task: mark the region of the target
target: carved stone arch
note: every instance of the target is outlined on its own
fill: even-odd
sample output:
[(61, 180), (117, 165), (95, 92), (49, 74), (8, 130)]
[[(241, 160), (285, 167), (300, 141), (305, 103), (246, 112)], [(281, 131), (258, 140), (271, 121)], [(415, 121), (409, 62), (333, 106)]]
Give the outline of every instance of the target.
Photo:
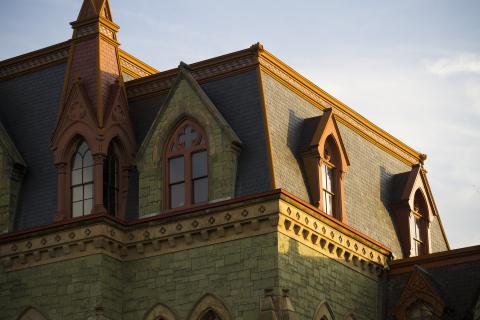
[(161, 303), (154, 305), (145, 315), (143, 319), (144, 320), (176, 320), (177, 316), (175, 312), (167, 306)]
[(316, 310), (314, 315), (313, 320), (335, 320), (335, 318), (332, 310), (330, 306), (327, 301), (323, 300), (318, 306)]
[(155, 165), (160, 166), (163, 160), (168, 142), (179, 126), (188, 121), (192, 122), (194, 124), (200, 128), (206, 136), (208, 142), (213, 139), (212, 134), (208, 127), (208, 122), (206, 119), (202, 119), (203, 116), (199, 114), (193, 115), (188, 112), (182, 112), (172, 121), (166, 125), (162, 132), (164, 132), (164, 135), (158, 135), (155, 143), (155, 147), (153, 156)]
[(444, 313), (446, 306), (442, 292), (439, 291), (439, 286), (435, 284), (432, 278), (428, 275), (426, 271), (415, 265), (415, 270), (411, 275), (401, 295), (397, 305), (394, 310), (397, 320), (407, 320), (407, 314), (410, 307), (416, 303), (420, 302), (429, 306), (435, 316), (441, 319)]
[(92, 134), (89, 127), (86, 124), (80, 123), (73, 127), (67, 128), (59, 139), (57, 146), (53, 147), (54, 155), (54, 162), (56, 165), (60, 163), (64, 163), (70, 161), (70, 158), (73, 153), (72, 146), (78, 143), (79, 140), (82, 140), (86, 142), (90, 150), (95, 154), (96, 144), (97, 146), (95, 134)]
[(208, 312), (212, 311), (222, 320), (233, 320), (232, 314), (229, 309), (223, 301), (217, 296), (213, 294), (208, 293), (199, 299), (190, 313), (188, 320), (202, 320), (202, 317), (206, 315)]
[(47, 320), (47, 318), (35, 308), (33, 307), (29, 307), (25, 309), (17, 319), (18, 320)]

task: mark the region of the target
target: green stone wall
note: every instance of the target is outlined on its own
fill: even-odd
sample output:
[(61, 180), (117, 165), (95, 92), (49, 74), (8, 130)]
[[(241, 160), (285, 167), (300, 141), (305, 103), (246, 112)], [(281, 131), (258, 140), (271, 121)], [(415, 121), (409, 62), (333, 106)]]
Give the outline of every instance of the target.
[(276, 257), (277, 245), (276, 232), (265, 235), (242, 239), (150, 258), (126, 263), (124, 320), (137, 320), (142, 319), (148, 309), (158, 303), (162, 303), (175, 311), (180, 319), (186, 319), (196, 302), (206, 293), (211, 293), (221, 297), (232, 312), (234, 319), (242, 320), (257, 319), (259, 308), (259, 300), (265, 288), (274, 288), (278, 286), (278, 269)]
[(331, 307), (336, 319), (344, 319), (351, 313), (359, 320), (373, 320), (378, 318), (379, 289), (379, 282), (319, 253), (312, 249), (286, 236), (279, 234), (278, 244), (279, 248), (279, 256), (278, 260), (279, 270), (279, 287), (290, 289), (290, 297), (300, 320), (312, 320), (316, 309), (321, 302), (325, 300)]
[(14, 166), (10, 157), (0, 146), (0, 234), (11, 231), (13, 224), (17, 207), (17, 201), (19, 194), (21, 184), (21, 180), (23, 176), (23, 169)]
[(142, 320), (149, 309), (159, 303), (166, 305), (177, 313), (180, 319), (186, 319), (188, 315), (198, 300), (208, 292), (220, 296), (232, 312), (235, 319), (256, 319), (258, 315), (259, 301), (265, 288), (274, 288), (278, 287), (277, 242), (276, 232), (258, 236), (127, 262), (121, 262), (104, 255), (96, 255), (34, 267), (20, 271), (6, 272), (0, 268), (0, 305), (2, 309), (0, 320), (15, 319), (29, 306), (35, 307), (50, 320), (84, 320), (95, 315), (95, 306), (103, 306), (105, 318), (112, 320)]
[(23, 270), (11, 272), (6, 272), (0, 266), (0, 280), (1, 288), (0, 292), (1, 320), (15, 320), (27, 307), (32, 306), (36, 308), (50, 320), (84, 320), (95, 315), (95, 307), (101, 305), (104, 309), (105, 314), (111, 319), (121, 319), (122, 303), (122, 281), (121, 263), (107, 256), (95, 255), (30, 268)]

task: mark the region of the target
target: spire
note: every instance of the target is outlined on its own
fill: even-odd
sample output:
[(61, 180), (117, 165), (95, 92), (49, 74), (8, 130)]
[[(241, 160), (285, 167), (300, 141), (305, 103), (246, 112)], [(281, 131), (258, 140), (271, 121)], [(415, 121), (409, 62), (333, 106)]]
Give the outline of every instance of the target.
[(84, 1), (77, 19), (77, 22), (88, 20), (100, 17), (108, 20), (113, 22), (109, 4), (108, 0), (84, 0)]
[[(79, 135), (86, 141), (95, 159), (94, 193), (94, 213), (106, 213), (103, 201), (103, 160), (112, 141), (122, 146), (117, 149), (122, 150), (123, 168), (129, 168), (136, 145), (132, 125), (129, 117), (128, 102), (122, 76), (119, 54), (119, 44), (117, 40), (118, 25), (113, 22), (108, 0), (84, 0), (76, 21), (72, 22), (73, 34), (70, 46), (67, 68), (62, 96), (60, 102), (57, 125), (53, 134), (51, 147), (54, 153), (54, 160), (59, 170), (59, 182), (58, 187), (59, 205), (57, 219), (61, 220), (71, 216), (71, 210), (68, 202), (71, 197), (65, 189), (68, 180), (65, 176), (65, 170), (71, 160), (68, 155), (67, 148)], [(126, 199), (119, 199), (123, 204), (118, 206), (120, 214), (124, 211)]]

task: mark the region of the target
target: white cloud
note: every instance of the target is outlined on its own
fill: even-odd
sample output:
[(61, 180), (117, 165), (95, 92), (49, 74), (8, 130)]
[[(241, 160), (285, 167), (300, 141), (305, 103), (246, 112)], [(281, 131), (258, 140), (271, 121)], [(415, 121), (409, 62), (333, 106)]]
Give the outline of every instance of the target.
[(434, 74), (439, 75), (446, 76), (454, 74), (463, 73), (467, 73), (480, 74), (480, 55), (470, 54), (462, 54), (455, 57), (449, 58), (443, 58), (427, 64), (428, 71)]

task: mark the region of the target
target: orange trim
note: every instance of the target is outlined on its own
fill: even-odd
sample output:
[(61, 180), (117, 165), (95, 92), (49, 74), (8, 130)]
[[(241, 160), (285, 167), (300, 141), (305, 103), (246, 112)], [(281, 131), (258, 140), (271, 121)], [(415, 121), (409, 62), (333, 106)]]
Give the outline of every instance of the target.
[(282, 189), (276, 189), (280, 190), (281, 194), (291, 199), (305, 207), (315, 212), (330, 221), (333, 225), (337, 224), (340, 228), (340, 231), (353, 233), (357, 237), (373, 244), (383, 251), (385, 252), (381, 252), (386, 254), (391, 253), (390, 249), (379, 242), (371, 238), (357, 230), (346, 224), (325, 213), (318, 208), (293, 195)]
[(442, 267), (473, 261), (480, 261), (480, 245), (474, 246), (451, 250), (415, 257), (397, 260), (394, 260), (391, 264), (391, 269), (390, 274), (394, 275), (412, 272), (414, 265), (418, 265), (427, 269)]
[(270, 132), (268, 124), (268, 119), (266, 107), (262, 76), (261, 73), (260, 68), (256, 68), (257, 72), (257, 79), (259, 92), (261, 99), (263, 119), (264, 131), (267, 147), (268, 154), (270, 165), (271, 184), (271, 188), (276, 188), (276, 184), (275, 175), (273, 155), (272, 149), (272, 145), (270, 136)]

